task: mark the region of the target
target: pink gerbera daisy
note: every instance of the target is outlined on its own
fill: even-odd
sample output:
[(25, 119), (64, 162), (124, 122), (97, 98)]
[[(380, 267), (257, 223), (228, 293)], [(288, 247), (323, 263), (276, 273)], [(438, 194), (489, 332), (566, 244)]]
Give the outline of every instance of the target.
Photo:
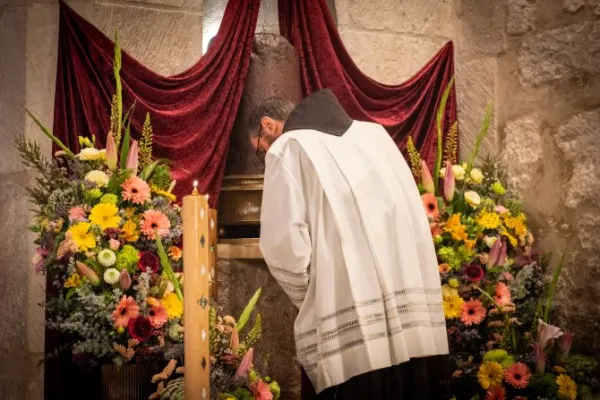
[(117, 328), (122, 327), (124, 328), (128, 326), (130, 320), (137, 318), (139, 315), (139, 308), (135, 301), (133, 297), (129, 296), (123, 296), (112, 315), (114, 322), (114, 326)]
[(511, 304), (511, 295), (510, 291), (508, 287), (505, 283), (501, 282), (500, 282), (496, 285), (495, 292), (495, 301), (500, 305), (507, 305)]
[(530, 379), (532, 375), (530, 370), (528, 366), (521, 362), (517, 362), (509, 367), (505, 372), (505, 381), (515, 388), (519, 389), (523, 389), (527, 387)]
[(261, 379), (258, 380), (250, 384), (250, 388), (255, 400), (272, 400), (273, 396), (271, 391), (269, 385)]
[(465, 325), (469, 326), (473, 324), (478, 324), (482, 322), (486, 315), (486, 310), (483, 306), (482, 302), (479, 300), (470, 299), (469, 301), (463, 303), (461, 307), (462, 313), (461, 320)]
[(440, 214), (438, 207), (438, 203), (437, 199), (434, 194), (430, 193), (424, 193), (421, 197), (424, 209), (430, 221), (438, 221)]
[(155, 229), (159, 234), (162, 237), (166, 236), (169, 232), (170, 222), (167, 216), (163, 213), (159, 211), (153, 210), (146, 210), (143, 215), (143, 219), (141, 225), (141, 232), (149, 238), (154, 238)]
[(150, 197), (150, 187), (145, 181), (138, 177), (134, 176), (126, 180), (121, 186), (123, 190), (121, 194), (122, 194), (123, 199), (130, 201), (135, 204), (142, 204), (147, 201)]
[(156, 303), (150, 310), (148, 315), (148, 319), (153, 328), (157, 329), (163, 326), (167, 322), (168, 318), (168, 314), (167, 309), (162, 306)]

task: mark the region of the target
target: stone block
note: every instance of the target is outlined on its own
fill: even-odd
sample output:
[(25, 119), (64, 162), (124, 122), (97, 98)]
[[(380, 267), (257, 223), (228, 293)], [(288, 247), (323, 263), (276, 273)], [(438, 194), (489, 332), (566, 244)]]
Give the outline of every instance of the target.
[(443, 38), (431, 38), (409, 35), (372, 32), (364, 32), (344, 29), (340, 32), (344, 43), (353, 60), (366, 75), (382, 83), (389, 84), (398, 84), (403, 82), (420, 70), (441, 48), (448, 41)]
[(563, 9), (569, 12), (573, 13), (579, 11), (585, 4), (585, 0), (564, 0)]
[(277, 0), (261, 0), (261, 3), (257, 22), (256, 33), (270, 33), (279, 34), (278, 9)]
[(600, 135), (600, 108), (575, 115), (559, 127), (556, 137), (556, 145), (562, 152), (566, 161), (572, 165), (572, 173), (565, 188), (564, 197), (565, 206), (571, 209), (576, 209), (585, 204), (592, 204), (600, 208), (600, 199), (598, 195), (600, 188), (600, 179), (598, 175), (596, 165), (600, 155), (600, 144), (597, 139)]
[(587, 2), (588, 6), (592, 9), (593, 13), (597, 16), (600, 16), (600, 0), (587, 0)]
[(543, 125), (541, 117), (535, 114), (531, 114), (509, 122), (506, 125), (504, 129), (505, 136), (503, 146), (503, 157), (506, 168), (508, 189), (512, 195), (518, 198), (523, 198), (534, 186), (541, 166), (543, 151), (542, 131)]
[(507, 21), (507, 33), (510, 35), (520, 35), (534, 29), (535, 23), (536, 4), (537, 0), (508, 0)]
[(491, 0), (487, 1), (475, 0), (456, 0), (456, 9), (457, 19), (455, 25), (455, 33), (457, 48), (460, 54), (464, 56), (473, 55), (485, 55), (498, 54), (504, 52), (506, 48), (506, 2), (502, 0)]
[(448, 0), (377, 0), (366, 2), (362, 0), (336, 0), (336, 7), (339, 27), (371, 31), (387, 31), (425, 35), (450, 37), (452, 32), (452, 2)]
[(172, 75), (184, 71), (196, 63), (200, 59), (202, 48), (202, 17), (200, 13), (142, 7), (141, 6), (95, 3), (92, 22), (106, 34), (110, 37), (114, 36), (115, 28), (119, 31), (123, 50), (131, 55), (144, 65), (157, 73), (164, 75)]
[[(457, 95), (460, 141), (460, 159), (465, 160), (471, 152), (481, 128), (487, 104), (495, 99), (495, 86), (497, 71), (497, 62), (495, 58), (484, 58), (466, 62), (458, 62), (456, 68), (456, 90)], [(495, 116), (489, 127), (488, 133), (480, 149), (479, 154), (480, 159), (488, 154), (495, 154), (498, 150), (498, 139)]]
[(27, 25), (27, 7), (11, 7), (4, 10), (0, 19), (0, 118), (2, 130), (3, 144), (0, 148), (0, 173), (13, 173), (24, 169), (17, 154), (14, 150), (12, 139), (13, 135), (23, 135), (25, 127), (25, 114), (24, 110), (26, 91), (26, 72), (27, 59), (26, 55)]
[(600, 74), (600, 64), (597, 59), (597, 55), (600, 51), (600, 21), (578, 24), (548, 31), (526, 38), (522, 44), (518, 57), (520, 73), (520, 80), (523, 85), (539, 85), (559, 81), (574, 79), (583, 74)]
[(223, 307), (223, 311), (237, 318), (251, 297), (258, 288), (262, 286), (263, 292), (255, 310), (261, 313), (263, 330), (262, 336), (256, 347), (254, 366), (260, 370), (267, 359), (270, 376), (277, 380), (280, 384), (282, 391), (281, 399), (291, 400), (300, 398), (300, 369), (296, 359), (293, 325), (297, 314), (297, 309), (293, 305), (268, 271), (263, 260), (230, 260), (220, 259), (218, 263), (219, 272), (218, 303)]
[[(58, 4), (43, 3), (30, 6), (27, 17), (27, 39), (26, 56), (27, 60), (43, 60), (43, 62), (27, 62), (26, 67), (26, 100), (27, 108), (50, 129), (53, 124), (58, 38), (58, 27), (59, 13)], [(30, 139), (38, 142), (47, 156), (51, 156), (52, 143), (28, 116), (25, 120), (25, 135)]]

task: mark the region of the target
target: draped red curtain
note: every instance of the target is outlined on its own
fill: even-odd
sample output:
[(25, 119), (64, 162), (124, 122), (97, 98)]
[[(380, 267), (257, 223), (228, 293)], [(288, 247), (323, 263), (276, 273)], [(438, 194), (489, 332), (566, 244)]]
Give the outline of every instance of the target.
[[(150, 113), (154, 130), (154, 155), (172, 160), (174, 177), (178, 182), (174, 192), (178, 194), (190, 193), (194, 180), (198, 180), (200, 192), (209, 193), (212, 207), (216, 204), (224, 170), (230, 135), (241, 97), (247, 73), (260, 3), (260, 0), (228, 1), (219, 31), (208, 51), (196, 64), (186, 71), (174, 76), (166, 77), (153, 72), (123, 51), (121, 72), (125, 113), (135, 100), (134, 117), (132, 121), (132, 136), (139, 137), (146, 112)], [(58, 64), (55, 101), (54, 132), (71, 150), (78, 151), (77, 135), (88, 136), (95, 135), (97, 145), (103, 147), (109, 128), (110, 105), (115, 86), (112, 68), (114, 42), (60, 1), (60, 16)]]
[[(442, 95), (454, 73), (453, 48), (452, 42), (447, 43), (422, 69), (406, 82), (394, 86), (381, 84), (363, 74), (352, 60), (344, 46), (325, 0), (278, 0), (280, 32), (297, 50), (300, 62), (303, 92), (305, 96), (326, 87), (333, 91), (353, 119), (376, 122), (384, 126), (402, 149), (410, 135), (423, 157), (430, 165), (434, 162), (437, 142), (436, 113)], [(447, 105), (443, 126), (445, 133), (456, 120), (456, 95), (452, 89)]]

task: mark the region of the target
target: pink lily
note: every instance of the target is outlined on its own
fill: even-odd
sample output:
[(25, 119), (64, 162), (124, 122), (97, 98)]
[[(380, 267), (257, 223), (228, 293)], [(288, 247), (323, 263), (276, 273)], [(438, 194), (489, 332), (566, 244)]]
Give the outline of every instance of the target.
[(500, 257), (502, 244), (502, 240), (498, 237), (492, 246), (488, 255), (487, 264), (486, 262), (487, 268), (491, 268), (497, 265)]
[(126, 291), (127, 290), (131, 287), (132, 282), (131, 277), (127, 270), (123, 270), (120, 275), (119, 282), (122, 290)]
[(507, 247), (506, 243), (502, 240), (497, 240), (497, 242), (500, 242), (500, 253), (499, 253), (497, 261), (496, 260), (497, 265), (502, 266), (506, 263), (507, 253)]
[(429, 193), (434, 193), (435, 189), (435, 187), (434, 182), (429, 169), (424, 161), (422, 161), (421, 164), (421, 183), (426, 191)]
[(101, 282), (100, 279), (93, 269), (92, 269), (85, 264), (79, 261), (76, 261), (76, 264), (79, 271), (84, 277), (86, 277), (93, 286), (99, 286)]
[(109, 133), (107, 137), (106, 144), (106, 164), (110, 170), (115, 170), (117, 165), (117, 153), (116, 144), (112, 133)]
[(235, 374), (235, 379), (247, 379), (249, 370), (252, 368), (253, 362), (253, 348), (250, 348), (246, 353), (239, 365), (237, 370)]
[(542, 350), (544, 350), (553, 344), (555, 340), (563, 335), (563, 332), (557, 327), (546, 323), (540, 319), (539, 322), (537, 332), (538, 330), (538, 341), (541, 346)]
[(135, 174), (137, 174), (138, 166), (138, 142), (134, 140), (133, 140), (129, 149), (129, 151), (126, 162), (126, 169), (132, 170)]
[(535, 343), (533, 344), (534, 352), (534, 357), (536, 366), (536, 370), (539, 374), (544, 373), (545, 369), (546, 359), (546, 355), (544, 351), (539, 343)]
[(33, 265), (34, 263), (36, 273), (40, 273), (39, 272), (44, 264), (47, 257), (50, 253), (50, 251), (45, 249), (39, 246), (36, 250), (36, 254), (32, 259)]
[(452, 164), (448, 161), (446, 164), (446, 168), (444, 182), (444, 196), (448, 202), (452, 202), (455, 192), (455, 177), (452, 168)]
[(254, 397), (254, 400), (273, 400), (273, 395), (269, 386), (266, 382), (259, 378), (258, 380), (250, 384), (250, 389)]
[(560, 343), (559, 347), (560, 351), (559, 354), (559, 358), (562, 362), (563, 361), (568, 357), (572, 344), (573, 338), (574, 336), (572, 332), (565, 332)]

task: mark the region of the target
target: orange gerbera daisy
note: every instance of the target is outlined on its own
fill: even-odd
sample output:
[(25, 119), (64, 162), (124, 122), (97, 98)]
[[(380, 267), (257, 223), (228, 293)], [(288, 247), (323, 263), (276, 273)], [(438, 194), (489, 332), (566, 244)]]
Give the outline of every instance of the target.
[(424, 193), (421, 197), (424, 209), (430, 221), (437, 221), (440, 215), (438, 207), (438, 203), (437, 199), (435, 195), (431, 193)]
[(114, 322), (114, 326), (117, 328), (122, 327), (124, 328), (128, 326), (130, 320), (136, 319), (139, 315), (139, 306), (135, 302), (134, 298), (130, 296), (123, 296), (112, 315)]
[(521, 362), (517, 362), (509, 367), (505, 372), (505, 381), (515, 388), (519, 389), (523, 389), (527, 387), (530, 379), (532, 375), (530, 370), (528, 366)]
[(130, 201), (135, 204), (142, 204), (150, 199), (151, 191), (149, 185), (142, 179), (136, 176), (128, 179), (121, 185), (123, 190), (121, 194), (122, 194), (123, 199)]
[(159, 211), (153, 210), (146, 210), (143, 215), (143, 219), (141, 223), (141, 230), (143, 234), (152, 240), (154, 237), (154, 233), (156, 230), (161, 238), (168, 235), (171, 224), (167, 216), (163, 213)]
[(482, 322), (486, 315), (486, 310), (483, 306), (482, 301), (475, 299), (470, 299), (470, 300), (462, 304), (461, 309), (462, 313), (461, 320), (465, 325), (469, 326), (474, 324), (478, 324)]
[(508, 287), (505, 283), (501, 282), (499, 282), (496, 286), (495, 291), (495, 295), (494, 297), (496, 302), (500, 305), (507, 305), (511, 304), (511, 295), (510, 291)]
[(150, 309), (148, 317), (150, 323), (153, 327), (157, 329), (163, 326), (168, 320), (168, 313), (166, 309), (159, 304), (156, 304)]

